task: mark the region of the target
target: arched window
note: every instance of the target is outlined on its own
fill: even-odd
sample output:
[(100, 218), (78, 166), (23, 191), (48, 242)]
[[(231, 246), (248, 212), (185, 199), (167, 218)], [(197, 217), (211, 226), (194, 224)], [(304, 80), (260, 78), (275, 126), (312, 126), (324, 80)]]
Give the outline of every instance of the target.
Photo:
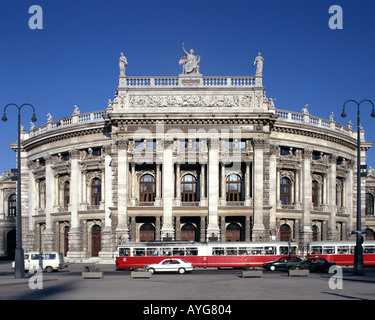
[(63, 186), (63, 207), (67, 209), (70, 202), (70, 182), (68, 181), (66, 181)]
[(13, 194), (9, 196), (8, 201), (8, 216), (11, 217), (15, 217), (16, 215), (16, 206), (17, 202), (16, 198), (16, 194)]
[(232, 174), (227, 177), (226, 184), (226, 195), (227, 201), (240, 201), (241, 199), (241, 188), (242, 184), (241, 179), (237, 174)]
[(101, 197), (101, 179), (97, 178), (95, 178), (92, 180), (91, 189), (91, 205), (100, 205)]
[(313, 181), (312, 182), (312, 200), (314, 208), (319, 206), (319, 185), (317, 181), (315, 180)]
[(184, 175), (181, 181), (181, 190), (182, 196), (181, 200), (184, 202), (192, 202), (196, 201), (196, 187), (197, 182), (195, 177), (194, 176), (190, 174), (185, 174), (187, 175)]
[(140, 182), (140, 201), (143, 202), (153, 202), (155, 198), (155, 179), (152, 175), (148, 174), (146, 174), (141, 177)]
[(291, 182), (289, 178), (283, 177), (280, 182), (280, 199), (282, 204), (286, 205), (290, 205), (291, 203)]

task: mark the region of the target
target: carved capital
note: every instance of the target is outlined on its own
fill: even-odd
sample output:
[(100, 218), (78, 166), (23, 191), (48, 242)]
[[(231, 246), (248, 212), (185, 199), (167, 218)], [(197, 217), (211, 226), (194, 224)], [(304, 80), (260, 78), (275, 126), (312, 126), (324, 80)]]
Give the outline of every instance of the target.
[(120, 138), (116, 140), (116, 145), (118, 149), (126, 149), (128, 144), (128, 143), (127, 139), (121, 138)]
[(69, 159), (73, 160), (74, 159), (79, 159), (80, 157), (80, 151), (77, 149), (72, 149), (70, 150), (69, 151)]
[(263, 138), (254, 138), (253, 141), (254, 149), (263, 149), (265, 146), (265, 139)]

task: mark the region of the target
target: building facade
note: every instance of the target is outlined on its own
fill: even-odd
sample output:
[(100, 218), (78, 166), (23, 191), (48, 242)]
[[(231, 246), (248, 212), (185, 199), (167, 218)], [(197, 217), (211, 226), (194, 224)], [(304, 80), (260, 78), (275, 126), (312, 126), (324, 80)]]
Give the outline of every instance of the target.
[[(177, 77), (130, 77), (125, 75), (127, 60), (121, 55), (119, 83), (114, 99), (109, 99), (107, 109), (81, 114), (76, 106), (71, 116), (54, 121), (50, 115), (46, 124), (21, 134), (23, 247), (27, 250), (62, 251), (69, 261), (80, 261), (90, 258), (106, 260), (113, 259), (118, 243), (152, 241), (259, 241), (282, 240), (299, 242), (301, 254), (306, 253), (307, 243), (313, 240), (351, 240), (356, 221), (356, 132), (335, 122), (332, 115), (329, 120), (310, 115), (306, 105), (300, 113), (276, 109), (273, 99), (267, 97), (263, 83), (263, 59), (259, 53), (255, 61), (256, 71), (255, 76), (237, 77), (209, 77), (199, 74), (199, 58), (185, 51), (186, 55), (180, 61), (184, 72)], [(11, 256), (15, 241), (15, 204), (16, 186), (11, 172), (5, 172), (0, 179), (0, 256)], [(374, 210), (375, 174), (371, 167), (362, 181), (362, 222), (368, 239), (374, 238), (375, 222)], [(372, 146), (364, 140), (362, 131), (362, 164), (366, 164), (366, 150)], [(17, 152), (16, 143), (9, 145)]]

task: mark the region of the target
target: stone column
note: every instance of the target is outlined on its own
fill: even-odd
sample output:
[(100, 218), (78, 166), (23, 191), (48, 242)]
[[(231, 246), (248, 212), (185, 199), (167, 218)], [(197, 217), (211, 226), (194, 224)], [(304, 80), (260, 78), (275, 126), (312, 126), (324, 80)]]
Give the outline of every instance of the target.
[(103, 151), (105, 159), (105, 169), (104, 167), (105, 175), (104, 173), (105, 179), (104, 183), (105, 185), (104, 191), (105, 209), (105, 214), (104, 227), (102, 231), (102, 239), (101, 250), (98, 255), (103, 259), (113, 259), (113, 253), (115, 250), (113, 243), (112, 224), (112, 214), (110, 209), (113, 205), (112, 196), (112, 171), (111, 162), (112, 160), (110, 152), (111, 152), (111, 145), (103, 147)]
[(122, 138), (116, 141), (118, 156), (118, 200), (118, 221), (117, 226), (115, 231), (116, 237), (116, 245), (121, 241), (129, 242), (128, 216), (127, 212), (128, 196), (128, 174), (129, 174), (127, 154), (127, 140)]
[(264, 239), (265, 235), (265, 230), (263, 220), (263, 160), (264, 156), (263, 153), (265, 142), (265, 140), (261, 138), (255, 138), (254, 141), (254, 214), (253, 237), (253, 241), (260, 241)]
[(166, 237), (174, 239), (173, 214), (174, 185), (174, 176), (173, 153), (173, 141), (164, 141), (163, 164), (163, 168), (162, 172), (163, 182), (162, 188), (163, 198), (163, 222), (161, 232), (161, 240)]
[(205, 163), (201, 163), (200, 182), (200, 206), (207, 206), (206, 189), (206, 185), (205, 183), (206, 179), (205, 168), (206, 164)]
[(209, 145), (208, 156), (208, 213), (207, 241), (211, 236), (219, 238), (220, 234), (220, 231), (218, 223), (218, 211), (219, 189), (219, 146), (218, 139), (211, 138)]
[(246, 161), (246, 165), (245, 180), (245, 206), (249, 206), (251, 205), (250, 190), (250, 162), (248, 161)]
[[(70, 205), (71, 217), (69, 233), (69, 250), (67, 254), (68, 258), (77, 259), (84, 257), (84, 254), (82, 248), (82, 231), (80, 230), (79, 223), (78, 213), (79, 207), (79, 195), (81, 192), (85, 193), (85, 190), (80, 190), (81, 170), (79, 168), (79, 160), (80, 154), (79, 150), (75, 149), (70, 151), (71, 172), (70, 177)], [(84, 185), (81, 189), (85, 189), (87, 185)]]
[(154, 205), (157, 206), (161, 206), (161, 173), (160, 166), (161, 166), (158, 162), (156, 165), (156, 190), (155, 201)]
[(205, 240), (206, 225), (205, 222), (205, 216), (201, 216), (200, 219), (200, 242), (204, 242)]
[(160, 218), (161, 217), (157, 216), (155, 218), (155, 241), (159, 241), (161, 240), (160, 237), (161, 230), (160, 229)]
[(349, 238), (353, 235), (350, 233), (354, 230), (356, 230), (356, 226), (354, 225), (353, 212), (353, 195), (354, 191), (353, 176), (353, 167), (351, 166), (347, 175), (347, 182), (346, 184), (347, 188), (345, 193), (347, 198), (346, 204), (347, 203), (346, 208), (349, 219), (347, 227), (347, 232), (346, 236)]
[(337, 155), (331, 155), (329, 161), (328, 194), (328, 206), (330, 214), (329, 218), (327, 240), (337, 240), (336, 219), (337, 208), (336, 201), (336, 171)]
[(250, 216), (246, 216), (245, 221), (245, 241), (249, 242), (250, 240), (250, 234), (251, 230), (250, 221)]
[(34, 248), (34, 240), (35, 238), (33, 222), (33, 217), (35, 213), (35, 208), (36, 200), (35, 202), (36, 191), (35, 180), (33, 172), (33, 165), (32, 161), (28, 161), (28, 172), (29, 176), (28, 181), (29, 184), (28, 189), (28, 215), (29, 215), (27, 231), (26, 236), (26, 245), (24, 249), (33, 250)]
[(311, 165), (312, 154), (312, 150), (305, 149), (303, 155), (302, 181), (302, 192), (303, 212), (302, 216), (300, 236), (301, 249), (301, 255), (304, 256), (307, 252), (308, 244), (312, 239), (311, 223), (310, 214), (312, 203), (312, 199), (311, 192), (312, 188)]
[(180, 163), (176, 163), (176, 171), (175, 184), (176, 188), (175, 203), (176, 206), (180, 206), (181, 204), (181, 195), (180, 170)]
[(276, 227), (276, 220), (277, 200), (278, 191), (277, 193), (278, 182), (277, 163), (278, 146), (274, 145), (270, 145), (270, 150), (269, 177), (269, 204), (271, 208), (270, 209), (270, 229), (275, 229)]
[(45, 166), (46, 188), (46, 205), (45, 209), (46, 229), (44, 235), (44, 251), (54, 251), (54, 236), (52, 224), (51, 219), (51, 213), (53, 213), (54, 200), (55, 192), (55, 179), (54, 174), (52, 169), (53, 161), (53, 157), (49, 155), (43, 159), (45, 159)]

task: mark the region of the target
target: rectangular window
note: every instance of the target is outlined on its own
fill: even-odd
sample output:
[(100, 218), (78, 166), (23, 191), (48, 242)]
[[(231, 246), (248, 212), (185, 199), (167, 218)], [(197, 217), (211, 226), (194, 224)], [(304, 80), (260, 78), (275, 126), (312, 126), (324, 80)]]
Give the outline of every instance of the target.
[(215, 248), (215, 246), (212, 250), (212, 255), (224, 255), (224, 248)]

